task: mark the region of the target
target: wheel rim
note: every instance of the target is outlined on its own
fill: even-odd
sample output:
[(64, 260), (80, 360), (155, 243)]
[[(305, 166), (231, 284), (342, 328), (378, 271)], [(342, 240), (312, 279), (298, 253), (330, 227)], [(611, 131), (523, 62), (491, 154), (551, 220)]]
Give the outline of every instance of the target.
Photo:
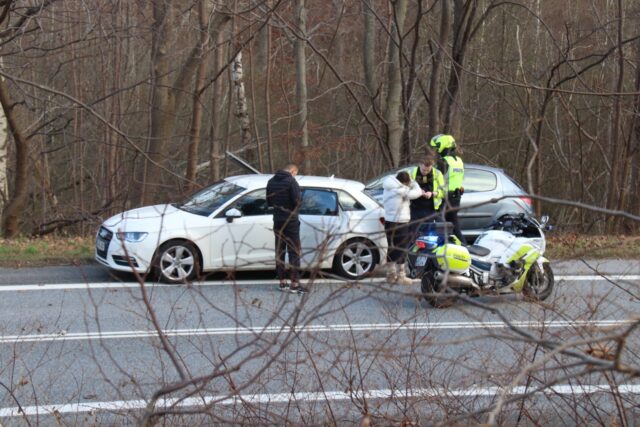
[(543, 293), (548, 289), (550, 282), (550, 277), (544, 270), (540, 270), (536, 265), (534, 272), (533, 270), (529, 283), (531, 291), (535, 294), (539, 295)]
[(357, 277), (367, 273), (371, 270), (374, 260), (374, 256), (372, 250), (365, 244), (361, 242), (356, 242), (348, 245), (343, 251), (341, 258), (341, 265), (343, 270), (353, 277)]
[(185, 280), (194, 271), (195, 259), (193, 254), (187, 247), (181, 246), (172, 246), (163, 253), (160, 260), (160, 268), (163, 276), (173, 281)]

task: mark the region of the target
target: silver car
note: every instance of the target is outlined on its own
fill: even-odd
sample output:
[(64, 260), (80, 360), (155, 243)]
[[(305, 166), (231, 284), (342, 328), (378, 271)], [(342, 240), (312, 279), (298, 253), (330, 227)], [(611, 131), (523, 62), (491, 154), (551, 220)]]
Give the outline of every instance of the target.
[[(480, 234), (502, 215), (509, 213), (519, 213), (524, 212), (533, 216), (532, 200), (522, 188), (501, 169), (477, 164), (465, 164), (465, 174), (463, 183), (464, 193), (461, 200), (461, 209), (458, 216), (463, 234), (474, 237)], [(382, 185), (383, 181), (389, 176), (397, 174), (400, 170), (408, 170), (418, 165), (409, 165), (386, 173), (370, 181), (366, 185), (365, 192), (381, 203), (383, 190)], [(498, 199), (505, 196), (516, 196), (501, 199), (496, 202), (489, 202), (493, 199)]]

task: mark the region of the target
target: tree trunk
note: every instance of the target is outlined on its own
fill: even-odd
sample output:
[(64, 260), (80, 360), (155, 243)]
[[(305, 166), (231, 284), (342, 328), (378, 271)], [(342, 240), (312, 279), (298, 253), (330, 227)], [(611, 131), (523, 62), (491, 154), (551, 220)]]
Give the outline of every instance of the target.
[(443, 132), (441, 128), (441, 119), (439, 115), (440, 98), (441, 72), (443, 64), (443, 55), (450, 32), (450, 6), (448, 1), (441, 1), (441, 10), (439, 34), (437, 42), (430, 41), (433, 53), (432, 68), (429, 90), (429, 131), (431, 137), (435, 135)]
[[(170, 47), (169, 35), (175, 30), (173, 13), (169, 9), (170, 3), (163, 0), (154, 0), (153, 5), (154, 20), (153, 29), (152, 54), (152, 63), (153, 69), (151, 83), (154, 93), (152, 105), (148, 157), (143, 183), (144, 189), (140, 202), (145, 205), (157, 199), (167, 198), (170, 189), (166, 172), (167, 144), (174, 134), (177, 117), (177, 112), (187, 90), (187, 85), (196, 71), (201, 53), (199, 44), (192, 49), (186, 62), (178, 67), (172, 61), (173, 55), (169, 53)], [(228, 15), (216, 13), (209, 29), (213, 30), (229, 19)], [(178, 68), (176, 76), (172, 79), (172, 72), (174, 68)]]
[(374, 0), (363, 0), (362, 5), (362, 9), (364, 25), (363, 44), (363, 62), (365, 82), (370, 97), (374, 97), (377, 91), (377, 87), (375, 77), (376, 64), (375, 61), (376, 37), (375, 15), (373, 10), (374, 4)]
[(308, 118), (307, 101), (306, 66), (306, 54), (305, 50), (306, 44), (306, 15), (305, 0), (297, 0), (298, 30), (301, 36), (296, 38), (295, 45), (296, 71), (296, 96), (298, 107), (298, 123), (302, 150), (303, 166), (304, 173), (310, 174), (311, 168), (311, 163), (309, 156)]
[[(4, 209), (9, 200), (8, 169), (9, 143), (7, 118), (4, 111), (4, 108), (0, 108), (0, 218), (3, 218)], [(0, 57), (0, 66), (3, 65), (2, 57)], [(0, 77), (0, 81), (4, 81), (4, 77)]]
[(7, 119), (4, 112), (4, 109), (0, 109), (0, 218), (2, 215), (6, 204), (8, 200), (8, 179), (7, 175), (8, 165), (8, 157), (9, 153), (8, 148), (9, 144)]
[(271, 27), (267, 25), (268, 30), (266, 34), (267, 40), (267, 51), (269, 54), (266, 64), (264, 94), (265, 92), (265, 108), (266, 120), (267, 142), (268, 151), (269, 169), (270, 172), (275, 172), (275, 168), (273, 156), (273, 141), (271, 119), (271, 102), (270, 98), (271, 72), (272, 71), (271, 64), (270, 55), (272, 42)]
[(457, 117), (458, 117), (456, 105), (460, 90), (462, 86), (461, 76), (463, 75), (463, 69), (466, 52), (472, 33), (473, 24), (477, 9), (477, 1), (454, 0), (453, 46), (451, 55), (452, 61), (446, 93), (443, 99), (440, 117), (443, 119), (443, 132), (457, 134), (458, 132)]
[(217, 74), (225, 62), (225, 53), (226, 49), (223, 48), (223, 43), (224, 31), (221, 29), (217, 29), (215, 40), (215, 49), (212, 68), (218, 77), (213, 83), (213, 91), (211, 103), (211, 124), (210, 135), (209, 158), (209, 171), (211, 181), (216, 182), (222, 178), (221, 169), (222, 150), (220, 134), (221, 124), (221, 114), (223, 102), (222, 80), (226, 73)]
[[(631, 213), (635, 215), (640, 215), (640, 196), (637, 190), (640, 186), (640, 67), (636, 67), (635, 80), (635, 92), (639, 94), (635, 97), (633, 109), (633, 114), (631, 122), (630, 142), (630, 150), (629, 154), (630, 160), (630, 177), (628, 189), (624, 192), (629, 196), (628, 206)], [(638, 230), (639, 226), (636, 222), (626, 221), (626, 228), (632, 232)], [(640, 63), (640, 40), (636, 44), (636, 63)]]
[[(119, 163), (118, 154), (118, 144), (120, 137), (113, 129), (107, 127), (106, 131), (109, 143), (107, 149), (107, 164), (105, 180), (105, 187), (107, 190), (106, 200), (103, 201), (103, 206), (112, 205), (112, 209), (107, 212), (114, 213), (114, 202), (121, 188), (120, 182), (124, 182), (119, 178), (118, 167)], [(122, 60), (123, 56), (121, 43), (115, 43), (112, 56), (113, 75), (112, 88), (118, 88), (122, 87)], [(120, 94), (116, 93), (110, 97), (109, 105), (110, 109), (109, 116), (111, 123), (117, 125), (121, 115), (120, 98)], [(119, 13), (114, 13), (112, 18), (114, 22), (114, 27), (118, 28), (120, 24), (119, 21), (124, 11), (118, 10)], [(80, 224), (84, 229), (84, 221)], [(80, 90), (78, 85), (76, 90)]]
[(407, 163), (411, 161), (412, 157), (412, 133), (413, 129), (411, 125), (413, 121), (413, 117), (416, 103), (414, 95), (414, 90), (417, 81), (418, 59), (417, 59), (419, 48), (422, 42), (420, 35), (421, 21), (423, 16), (422, 3), (418, 1), (415, 12), (411, 14), (415, 17), (415, 21), (410, 24), (413, 29), (413, 39), (411, 43), (410, 53), (408, 67), (408, 76), (404, 78), (406, 89), (404, 92), (403, 101), (404, 121), (405, 125), (403, 131), (401, 154), (402, 163)]
[(397, 0), (393, 5), (393, 20), (389, 46), (388, 77), (388, 88), (386, 104), (386, 108), (384, 116), (387, 129), (387, 140), (393, 165), (395, 167), (399, 166), (401, 158), (401, 148), (404, 125), (404, 114), (402, 110), (402, 94), (403, 90), (401, 69), (402, 65), (401, 56), (402, 37), (407, 8), (408, 0)]
[(248, 149), (251, 144), (250, 120), (249, 118), (247, 104), (244, 81), (244, 75), (242, 59), (242, 51), (238, 52), (233, 61), (232, 77), (232, 81), (235, 93), (236, 103), (235, 115), (240, 124), (240, 145), (242, 149)]
[(198, 8), (200, 31), (199, 47), (201, 52), (196, 72), (192, 109), (192, 117), (189, 134), (190, 141), (188, 149), (185, 192), (190, 193), (196, 188), (196, 175), (198, 160), (198, 153), (200, 145), (203, 112), (202, 103), (202, 95), (204, 90), (207, 67), (208, 50), (210, 38), (207, 29), (207, 14), (204, 0), (200, 0), (198, 4)]
[[(620, 178), (619, 177), (622, 164), (619, 158), (619, 147), (621, 144), (620, 138), (622, 100), (620, 96), (616, 96), (615, 101), (612, 134), (610, 152), (611, 172), (610, 170), (607, 203), (607, 209), (615, 209), (617, 205), (621, 192)], [(617, 0), (618, 16), (617, 35), (618, 57), (618, 72), (615, 92), (621, 93), (623, 89), (624, 79), (624, 60), (625, 62), (622, 40), (623, 17), (622, 0)], [(616, 224), (615, 218), (611, 217), (608, 222), (609, 231), (613, 232)]]
[(29, 140), (19, 127), (16, 118), (15, 104), (12, 100), (5, 80), (0, 79), (0, 103), (4, 112), (8, 126), (8, 128), (12, 135), (16, 148), (15, 154), (16, 158), (16, 166), (12, 194), (2, 213), (2, 233), (5, 238), (15, 238), (19, 233), (19, 227), (20, 217), (23, 212), (28, 193), (28, 185), (31, 175), (29, 172)]

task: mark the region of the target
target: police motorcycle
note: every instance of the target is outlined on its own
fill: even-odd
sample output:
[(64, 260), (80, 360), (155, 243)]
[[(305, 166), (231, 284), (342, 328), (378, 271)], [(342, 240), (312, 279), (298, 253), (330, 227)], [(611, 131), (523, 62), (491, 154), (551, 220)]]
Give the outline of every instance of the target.
[(551, 226), (547, 225), (548, 217), (542, 217), (540, 222), (526, 214), (509, 214), (501, 217), (470, 246), (463, 246), (453, 233), (452, 223), (427, 223), (422, 226), (416, 240), (409, 253), (408, 262), (409, 274), (414, 278), (421, 278), (421, 291), (425, 299), (434, 307), (447, 307), (454, 303), (458, 294), (473, 296), (492, 294), (519, 293), (536, 300), (543, 300), (549, 297), (552, 292), (554, 284), (554, 276), (548, 259), (544, 257), (546, 242), (543, 230), (550, 230)]

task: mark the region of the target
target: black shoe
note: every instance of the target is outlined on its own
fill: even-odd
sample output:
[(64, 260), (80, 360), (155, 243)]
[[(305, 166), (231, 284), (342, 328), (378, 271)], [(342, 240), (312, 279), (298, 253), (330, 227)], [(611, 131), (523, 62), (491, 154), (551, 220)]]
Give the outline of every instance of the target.
[(290, 290), (290, 286), (288, 282), (286, 281), (281, 281), (279, 285), (279, 290), (283, 292), (286, 292)]
[(306, 287), (300, 286), (302, 285), (295, 283), (297, 284), (292, 284), (289, 288), (289, 292), (294, 293), (301, 294), (308, 293), (308, 289)]

